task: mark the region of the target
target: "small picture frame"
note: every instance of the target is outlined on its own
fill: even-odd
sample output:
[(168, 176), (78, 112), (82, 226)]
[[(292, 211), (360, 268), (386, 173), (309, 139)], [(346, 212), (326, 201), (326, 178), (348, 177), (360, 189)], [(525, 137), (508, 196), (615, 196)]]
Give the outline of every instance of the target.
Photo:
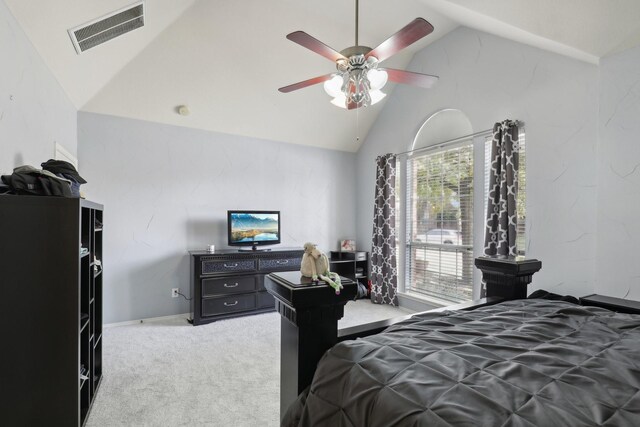
[(343, 252), (355, 252), (356, 250), (356, 244), (355, 240), (351, 239), (345, 239), (340, 241), (340, 251)]

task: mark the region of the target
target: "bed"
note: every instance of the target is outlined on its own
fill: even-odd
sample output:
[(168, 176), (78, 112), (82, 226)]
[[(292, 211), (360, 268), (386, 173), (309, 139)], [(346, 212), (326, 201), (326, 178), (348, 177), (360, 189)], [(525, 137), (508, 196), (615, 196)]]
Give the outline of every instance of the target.
[(640, 315), (622, 314), (595, 307), (586, 307), (561, 301), (519, 299), (466, 311), (450, 311), (422, 314), (400, 322), (378, 334), (338, 343), (325, 353), (318, 365), (310, 387), (298, 397), (283, 418), (284, 426), (604, 426), (640, 426)]
[[(281, 315), (281, 368), (280, 401), (282, 426), (640, 426), (640, 314), (615, 313), (583, 299), (567, 298), (538, 291), (528, 297), (527, 288), (543, 265), (539, 260), (498, 257), (477, 257), (474, 262), (486, 284), (486, 297), (455, 306), (338, 330), (345, 304), (356, 295), (355, 285), (347, 283), (339, 296), (327, 286), (308, 286), (293, 272), (267, 275), (264, 286), (274, 296), (276, 309)], [(626, 305), (615, 303), (616, 311), (627, 311)]]

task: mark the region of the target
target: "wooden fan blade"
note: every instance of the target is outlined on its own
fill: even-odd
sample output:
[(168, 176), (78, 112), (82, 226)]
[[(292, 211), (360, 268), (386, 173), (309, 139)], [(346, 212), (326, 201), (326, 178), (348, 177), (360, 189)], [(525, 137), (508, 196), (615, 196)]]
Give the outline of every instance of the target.
[(317, 84), (322, 83), (325, 81), (330, 80), (334, 75), (333, 73), (313, 78), (280, 88), (278, 90), (283, 93), (288, 93), (300, 89)]
[(412, 44), (418, 40), (433, 32), (434, 28), (429, 22), (422, 18), (417, 18), (394, 34), (366, 55), (367, 58), (372, 56), (378, 59), (378, 61), (382, 61), (390, 57), (396, 53)]
[(303, 31), (297, 31), (287, 35), (286, 38), (300, 45), (321, 55), (334, 62), (340, 59), (347, 59), (341, 54)]
[(380, 68), (380, 70), (386, 71), (388, 76), (388, 80), (398, 83), (400, 83), (418, 86), (425, 88), (430, 88), (438, 81), (439, 77), (425, 74), (417, 73), (401, 70), (386, 68)]

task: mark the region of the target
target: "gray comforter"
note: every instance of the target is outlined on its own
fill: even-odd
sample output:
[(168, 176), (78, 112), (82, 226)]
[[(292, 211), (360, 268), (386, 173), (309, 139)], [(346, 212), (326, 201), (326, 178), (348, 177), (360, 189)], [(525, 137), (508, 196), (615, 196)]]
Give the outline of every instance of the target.
[(640, 426), (640, 315), (617, 314), (600, 308), (583, 307), (564, 302), (541, 300), (517, 300), (466, 312), (448, 312), (418, 316), (393, 326), (380, 334), (336, 345), (324, 355), (320, 362), (308, 395), (302, 395), (285, 416), (283, 425), (292, 426), (560, 426)]

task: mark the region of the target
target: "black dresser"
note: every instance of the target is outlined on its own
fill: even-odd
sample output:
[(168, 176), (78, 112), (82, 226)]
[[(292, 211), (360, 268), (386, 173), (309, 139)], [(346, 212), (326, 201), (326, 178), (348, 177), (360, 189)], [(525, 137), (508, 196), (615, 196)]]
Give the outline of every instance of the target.
[(212, 253), (205, 251), (190, 251), (191, 299), (191, 316), (193, 325), (200, 325), (222, 319), (272, 311), (275, 309), (273, 297), (264, 288), (264, 276), (270, 272), (299, 271), (304, 249), (286, 248), (267, 251), (251, 251), (223, 250)]

